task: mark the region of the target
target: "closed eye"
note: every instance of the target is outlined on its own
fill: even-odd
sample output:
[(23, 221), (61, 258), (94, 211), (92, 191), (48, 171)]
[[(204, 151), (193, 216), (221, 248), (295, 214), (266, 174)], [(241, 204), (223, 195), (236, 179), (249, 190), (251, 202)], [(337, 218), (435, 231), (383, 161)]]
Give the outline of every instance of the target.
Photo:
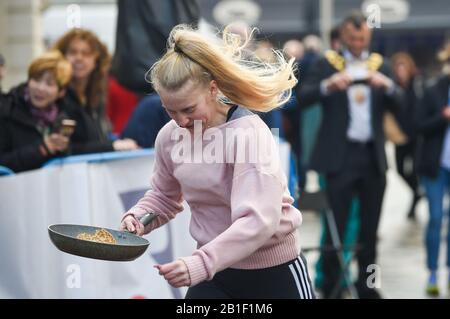
[(184, 109), (183, 112), (189, 114), (189, 113), (193, 113), (195, 109), (195, 107), (191, 107)]
[[(195, 106), (190, 106), (192, 107), (188, 107), (181, 110), (182, 114), (183, 113), (189, 114), (194, 112), (195, 110)], [(178, 112), (171, 110), (170, 110), (165, 107), (164, 107), (167, 112), (172, 115), (176, 114)]]
[(167, 109), (164, 105), (163, 107), (167, 113), (172, 115), (176, 113), (177, 112)]

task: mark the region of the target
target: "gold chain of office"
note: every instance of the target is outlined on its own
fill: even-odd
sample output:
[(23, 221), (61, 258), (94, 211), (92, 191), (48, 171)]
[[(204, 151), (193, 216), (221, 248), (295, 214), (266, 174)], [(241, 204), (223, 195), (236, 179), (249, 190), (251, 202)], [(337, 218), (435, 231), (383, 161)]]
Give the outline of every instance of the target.
[[(339, 54), (338, 52), (331, 50), (327, 50), (325, 54), (325, 56), (327, 60), (336, 70), (340, 71), (344, 70), (345, 66), (345, 61), (344, 57)], [(383, 58), (380, 54), (376, 53), (371, 53), (365, 62), (369, 71), (377, 71), (381, 66), (383, 62)]]

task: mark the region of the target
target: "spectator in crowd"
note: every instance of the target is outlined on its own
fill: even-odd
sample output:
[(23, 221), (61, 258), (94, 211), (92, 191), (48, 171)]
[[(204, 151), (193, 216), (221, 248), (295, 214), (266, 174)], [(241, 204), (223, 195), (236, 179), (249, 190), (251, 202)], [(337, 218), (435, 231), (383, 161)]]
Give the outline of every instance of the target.
[(63, 134), (60, 130), (62, 120), (69, 117), (62, 107), (61, 98), (65, 95), (65, 90), (70, 81), (72, 69), (70, 63), (63, 57), (59, 51), (50, 51), (33, 60), (28, 70), (28, 81), (13, 89), (1, 99), (2, 112), (0, 118), (0, 165), (6, 166), (16, 172), (20, 172), (39, 168), (47, 161), (57, 156), (62, 156), (68, 154), (70, 147), (70, 137)]
[[(444, 212), (444, 194), (450, 195), (450, 43), (439, 53), (439, 59), (444, 65), (442, 74), (431, 84), (426, 88), (418, 110), (417, 125), (421, 140), (418, 159), (418, 173), (424, 186), (429, 205), (429, 219), (426, 231), (426, 238), (427, 267), (429, 271), (429, 276), (426, 291), (429, 295), (435, 296), (439, 295), (438, 280), (437, 276), (442, 224)], [(447, 266), (450, 271), (450, 230), (447, 235)], [(448, 282), (450, 290), (450, 272)], [(450, 222), (447, 227), (450, 229)]]
[(198, 0), (179, 0), (175, 1), (161, 0), (116, 0), (118, 13), (117, 20), (116, 37), (114, 55), (111, 67), (111, 73), (120, 85), (134, 93), (140, 98), (153, 92), (153, 88), (145, 82), (145, 72), (164, 54), (166, 47), (166, 40), (172, 28), (179, 24), (197, 25), (200, 17), (200, 9)]
[(139, 101), (138, 95), (133, 92), (129, 90), (118, 82), (116, 78), (110, 74), (108, 83), (107, 102), (106, 108), (107, 110), (107, 115), (112, 125), (112, 131), (115, 136), (120, 136), (132, 113)]
[[(318, 129), (320, 125), (322, 116), (322, 110), (318, 102), (316, 105), (310, 106), (306, 109), (302, 109), (301, 114), (302, 119), (300, 123), (302, 140), (301, 141), (302, 157), (305, 164), (305, 170), (309, 168), (309, 162), (313, 147), (316, 141)], [(316, 37), (308, 37), (315, 40), (312, 41), (305, 37), (306, 43), (310, 42), (317, 43), (317, 45), (308, 44), (308, 48), (305, 53), (305, 57), (299, 62), (300, 69), (299, 80), (300, 86), (307, 75), (307, 72), (312, 62), (320, 56), (323, 52), (317, 51), (321, 46), (320, 39), (316, 39)], [(340, 53), (341, 45), (339, 26), (335, 26), (330, 32), (330, 49)]]
[(230, 35), (237, 35), (240, 39), (240, 44), (242, 47), (241, 53), (240, 53), (243, 58), (248, 59), (252, 59), (254, 55), (256, 48), (257, 42), (252, 36), (256, 29), (251, 27), (249, 24), (241, 20), (232, 23), (227, 26), (227, 30)]
[(74, 138), (84, 142), (73, 146), (73, 153), (77, 154), (112, 151), (131, 150), (139, 148), (134, 140), (128, 139), (111, 141), (111, 127), (105, 112), (105, 106), (107, 79), (107, 75), (109, 67), (110, 59), (106, 46), (101, 42), (95, 34), (90, 31), (82, 29), (72, 29), (60, 38), (53, 47), (63, 53), (63, 54), (72, 65), (73, 73), (64, 101), (68, 110), (77, 123), (77, 128)]
[(417, 147), (416, 129), (415, 124), (417, 104), (423, 93), (422, 82), (415, 63), (411, 56), (405, 52), (398, 52), (391, 58), (394, 77), (396, 81), (403, 89), (405, 93), (404, 106), (400, 109), (396, 111), (395, 116), (402, 132), (406, 135), (406, 141), (404, 144), (396, 145), (396, 164), (398, 173), (406, 182), (413, 192), (413, 198), (407, 217), (414, 220), (416, 204), (420, 198), (419, 185), (415, 162)]
[(255, 53), (257, 59), (263, 62), (268, 63), (273, 63), (276, 61), (276, 57), (274, 53), (274, 46), (272, 42), (268, 40), (260, 40), (256, 42), (256, 46)]
[(109, 79), (108, 96), (106, 107), (108, 117), (111, 121), (114, 136), (120, 136), (124, 128), (139, 101), (147, 95), (153, 93), (153, 89), (145, 80), (145, 71), (159, 59), (166, 49), (166, 40), (171, 29), (176, 25), (183, 23), (191, 25), (197, 24), (200, 14), (198, 0), (179, 0), (175, 1), (159, 0), (117, 0), (117, 7), (118, 12), (114, 56), (112, 62)]
[(2, 81), (5, 76), (6, 70), (5, 60), (2, 54), (0, 54), (0, 94), (2, 94)]
[[(349, 217), (345, 228), (345, 232), (342, 239), (343, 245), (348, 248), (343, 251), (343, 259), (345, 263), (349, 263), (353, 257), (356, 248), (355, 244), (357, 240), (359, 229), (359, 203), (357, 199), (353, 199), (350, 208)], [(304, 111), (305, 125), (304, 129), (305, 135), (305, 145), (302, 149), (305, 150), (305, 157), (309, 159), (310, 150), (315, 143), (317, 130), (320, 124), (320, 120), (322, 116), (322, 110), (318, 104), (317, 107), (309, 107), (309, 109)], [(341, 54), (342, 52), (342, 42), (340, 36), (340, 25), (333, 27), (329, 34), (330, 44), (330, 49)], [(321, 290), (323, 281), (322, 262), (322, 256), (320, 256), (317, 261), (314, 281), (316, 289)], [(322, 212), (322, 233), (320, 241), (320, 247), (321, 251), (331, 248), (324, 245), (326, 234), (325, 212)], [(350, 289), (351, 282), (343, 280), (339, 288), (343, 291), (348, 289), (352, 297), (356, 297)], [(321, 189), (325, 190), (326, 188), (324, 176), (319, 176), (319, 184)], [(347, 278), (351, 278), (350, 270), (346, 271)], [(317, 114), (311, 113), (313, 112), (317, 112)]]
[[(293, 201), (287, 188), (286, 178), (282, 172), (274, 139), (270, 131), (260, 118), (248, 110), (268, 111), (286, 102), (289, 97), (289, 91), (296, 83), (292, 67), (292, 60), (289, 64), (280, 56), (278, 62), (268, 69), (266, 64), (247, 64), (237, 56), (238, 48), (226, 40), (226, 30), (223, 45), (218, 47), (197, 33), (185, 28), (177, 28), (170, 34), (167, 52), (151, 70), (151, 80), (172, 120), (162, 128), (156, 140), (156, 159), (151, 188), (137, 204), (126, 213), (122, 221), (121, 228), (137, 232), (140, 236), (172, 220), (183, 209), (182, 200), (186, 199), (191, 209), (191, 234), (199, 244), (192, 255), (156, 267), (161, 275), (174, 287), (188, 286), (187, 298), (314, 298), (304, 258), (300, 254), (297, 236), (302, 214), (292, 205)], [(208, 160), (193, 163), (189, 160), (176, 159), (176, 154), (181, 142), (173, 137), (181, 134), (186, 138), (186, 153), (195, 151), (191, 139), (204, 143), (204, 149), (212, 147), (217, 150), (219, 158), (212, 163)], [(262, 151), (270, 157), (253, 160), (238, 158), (252, 150), (256, 152)], [(144, 229), (138, 218), (148, 212), (153, 212), (157, 217)], [(237, 143), (235, 138), (228, 139), (228, 134), (243, 138), (243, 143)], [(228, 54), (221, 50), (224, 45)], [(265, 142), (259, 141), (260, 136)]]
[(159, 131), (166, 123), (170, 121), (170, 118), (162, 105), (159, 95), (155, 94), (151, 94), (140, 101), (131, 116), (122, 133), (122, 138), (129, 138), (135, 140), (142, 148), (153, 148), (155, 143), (156, 138)]
[(305, 53), (303, 57), (302, 62), (300, 65), (300, 74), (307, 74), (310, 67), (322, 53), (322, 41), (317, 35), (311, 34), (303, 37), (303, 42), (305, 50)]
[[(376, 263), (376, 253), (377, 231), (386, 180), (385, 174), (387, 167), (385, 151), (382, 116), (386, 107), (399, 106), (403, 97), (401, 89), (389, 78), (389, 70), (381, 55), (368, 52), (371, 36), (371, 31), (363, 14), (355, 12), (344, 19), (341, 26), (341, 36), (344, 49), (342, 55), (334, 51), (329, 51), (326, 55), (315, 62), (303, 83), (300, 84), (298, 95), (302, 108), (320, 101), (323, 108), (322, 123), (311, 161), (311, 168), (325, 175), (327, 198), (335, 220), (339, 236), (343, 238), (352, 200), (356, 196), (360, 204), (360, 228), (358, 242), (362, 248), (357, 254), (359, 271), (356, 287), (360, 298), (380, 298), (379, 292), (374, 288), (368, 286), (368, 266)], [(323, 252), (323, 293), (325, 298), (332, 298), (334, 289), (339, 283), (340, 268), (336, 251)], [(331, 234), (327, 231), (325, 242), (327, 246), (332, 244)]]
[[(268, 40), (260, 40), (255, 43), (254, 56), (256, 61), (265, 63), (269, 64), (273, 64), (277, 58), (274, 52), (274, 46), (272, 42)], [(282, 115), (280, 109), (275, 109), (268, 112), (258, 112), (258, 114), (270, 129), (278, 129), (278, 136), (284, 138), (285, 136), (282, 125)], [(251, 47), (247, 47), (247, 50), (251, 50)]]
[(304, 55), (305, 51), (305, 49), (303, 43), (299, 40), (295, 39), (291, 39), (287, 41), (286, 41), (284, 45), (283, 46), (283, 51), (287, 58), (294, 58), (296, 62), (297, 61), (301, 61)]
[(342, 47), (342, 44), (340, 36), (340, 26), (338, 25), (334, 27), (331, 29), (329, 37), (330, 39), (330, 49), (336, 51), (341, 51)]
[(304, 37), (303, 42), (306, 51), (311, 52), (315, 52), (313, 53), (320, 54), (322, 51), (322, 47), (323, 45), (321, 39), (317, 35), (311, 34)]
[[(302, 129), (301, 125), (302, 115), (298, 102), (297, 97), (294, 93), (290, 99), (282, 108), (282, 125), (285, 138), (290, 144), (296, 159), (296, 166), (298, 178), (298, 187), (300, 192), (304, 189), (305, 181), (306, 183), (305, 176), (304, 160), (302, 150), (302, 135), (301, 133)], [(287, 59), (294, 58), (297, 67), (296, 72), (296, 77), (301, 80), (304, 75), (299, 73), (298, 68), (302, 61), (305, 51), (303, 43), (296, 39), (289, 39), (283, 46), (283, 51)], [(294, 88), (294, 92), (296, 92), (297, 88)]]

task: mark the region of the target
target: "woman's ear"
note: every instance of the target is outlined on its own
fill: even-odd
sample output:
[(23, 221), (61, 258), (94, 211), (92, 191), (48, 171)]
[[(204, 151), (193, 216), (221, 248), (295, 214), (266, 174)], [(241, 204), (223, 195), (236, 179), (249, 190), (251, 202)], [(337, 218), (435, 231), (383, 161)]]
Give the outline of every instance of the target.
[(209, 84), (209, 90), (210, 94), (213, 99), (216, 99), (217, 96), (219, 91), (217, 83), (215, 80), (211, 80)]

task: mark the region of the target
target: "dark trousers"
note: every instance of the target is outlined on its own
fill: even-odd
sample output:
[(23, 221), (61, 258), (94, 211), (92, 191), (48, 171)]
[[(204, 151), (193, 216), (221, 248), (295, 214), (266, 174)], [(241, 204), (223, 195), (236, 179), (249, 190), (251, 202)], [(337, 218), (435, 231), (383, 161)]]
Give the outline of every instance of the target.
[(289, 262), (276, 266), (267, 268), (247, 270), (229, 268), (217, 273), (212, 280), (202, 282), (195, 286), (189, 288), (186, 295), (186, 299), (315, 299), (315, 296), (307, 269), (306, 260), (302, 254), (299, 257)]
[[(366, 281), (368, 276), (373, 273), (367, 271), (369, 265), (375, 264), (376, 252), (377, 231), (382, 203), (386, 182), (386, 174), (380, 174), (376, 164), (374, 149), (372, 143), (367, 144), (348, 142), (346, 156), (343, 167), (339, 172), (326, 175), (326, 189), (329, 205), (334, 215), (338, 232), (341, 240), (344, 236), (352, 199), (358, 197), (360, 204), (359, 224), (360, 228), (357, 242), (360, 249), (357, 254), (359, 270), (357, 285), (358, 290), (363, 290), (367, 288)], [(323, 289), (324, 297), (329, 297), (332, 293), (339, 280), (341, 269), (337, 255), (335, 251), (323, 253), (323, 270), (324, 276)], [(325, 245), (332, 245), (332, 239), (327, 226)]]
[(415, 207), (420, 196), (419, 191), (419, 183), (417, 174), (416, 169), (415, 157), (416, 153), (416, 144), (413, 140), (413, 142), (403, 145), (396, 147), (396, 160), (397, 170), (399, 174), (405, 181), (409, 186), (413, 192), (413, 199), (410, 210), (409, 214), (413, 216)]

